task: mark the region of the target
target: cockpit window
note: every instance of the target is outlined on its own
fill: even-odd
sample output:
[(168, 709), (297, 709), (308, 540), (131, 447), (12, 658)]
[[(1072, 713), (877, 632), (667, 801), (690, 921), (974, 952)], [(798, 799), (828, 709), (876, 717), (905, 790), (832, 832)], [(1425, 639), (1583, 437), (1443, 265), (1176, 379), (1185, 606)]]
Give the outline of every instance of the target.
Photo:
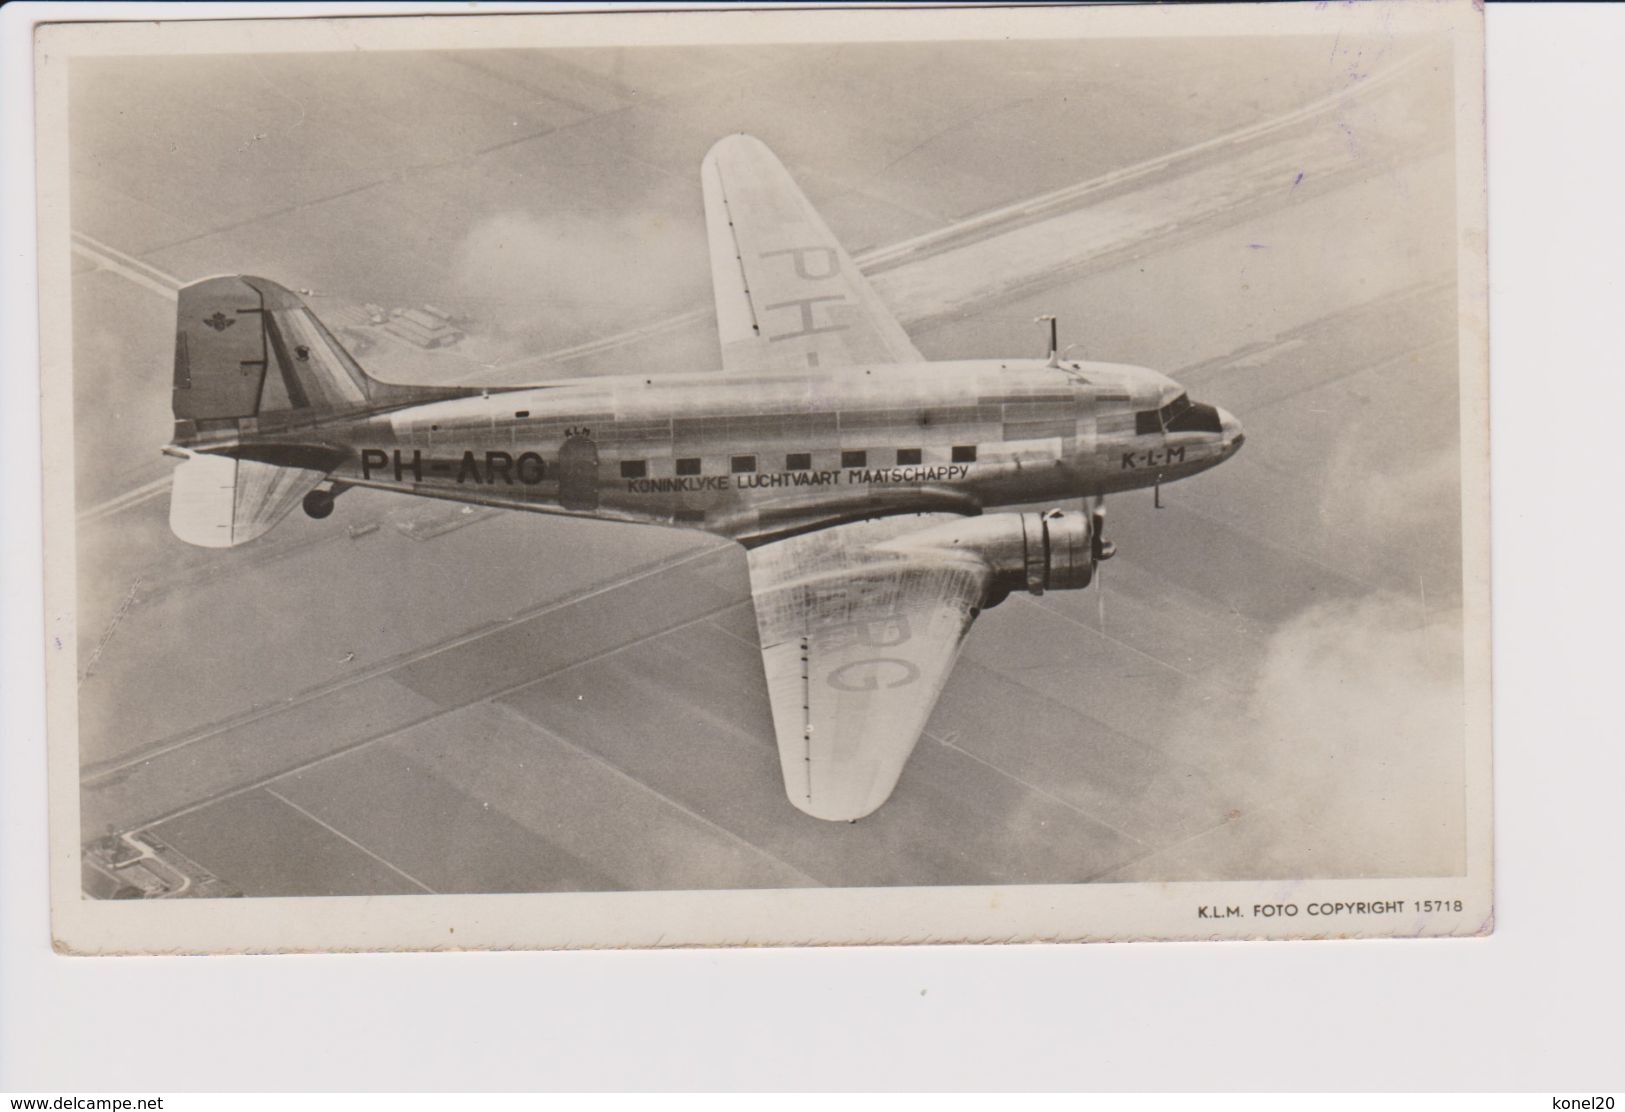
[(1165, 421), (1168, 432), (1202, 432), (1218, 434), (1223, 432), (1222, 423), (1216, 408), (1210, 405), (1195, 403), (1189, 403), (1187, 398), (1186, 407)]
[(1182, 393), (1157, 410), (1136, 412), (1136, 435), (1156, 434), (1165, 430), (1173, 418), (1191, 407), (1191, 403), (1187, 393)]
[(1161, 432), (1222, 432), (1217, 410), (1211, 406), (1192, 402), (1186, 393), (1181, 393), (1158, 410), (1136, 412), (1136, 435), (1149, 435)]

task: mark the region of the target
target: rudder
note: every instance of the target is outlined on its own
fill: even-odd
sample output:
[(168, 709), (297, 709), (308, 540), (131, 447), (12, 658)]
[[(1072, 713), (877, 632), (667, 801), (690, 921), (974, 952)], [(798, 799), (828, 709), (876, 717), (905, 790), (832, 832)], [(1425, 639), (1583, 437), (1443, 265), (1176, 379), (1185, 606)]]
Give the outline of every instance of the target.
[(226, 428), (240, 419), (313, 416), (364, 410), (382, 393), (403, 389), (372, 380), (299, 297), (273, 281), (253, 276), (234, 275), (205, 279), (182, 288), (178, 295), (173, 401), (177, 442), (184, 443), (199, 433)]

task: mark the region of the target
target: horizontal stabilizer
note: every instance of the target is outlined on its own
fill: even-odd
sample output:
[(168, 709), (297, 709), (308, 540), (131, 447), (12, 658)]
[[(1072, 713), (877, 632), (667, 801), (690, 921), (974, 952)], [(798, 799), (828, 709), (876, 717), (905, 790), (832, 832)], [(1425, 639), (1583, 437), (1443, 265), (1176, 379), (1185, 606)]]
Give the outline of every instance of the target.
[(284, 517), (327, 477), (323, 471), (284, 467), (258, 461), (233, 459), (225, 456), (200, 454), (191, 456), (174, 471), (170, 512), (170, 528), (179, 539), (201, 547), (219, 548), (235, 546), (260, 537)]

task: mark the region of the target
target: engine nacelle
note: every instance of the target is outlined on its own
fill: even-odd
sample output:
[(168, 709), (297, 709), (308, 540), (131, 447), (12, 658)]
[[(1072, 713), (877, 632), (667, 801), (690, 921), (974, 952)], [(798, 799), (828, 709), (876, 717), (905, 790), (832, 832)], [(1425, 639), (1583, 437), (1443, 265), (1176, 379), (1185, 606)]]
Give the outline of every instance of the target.
[(993, 570), (989, 606), (1017, 588), (1039, 596), (1047, 590), (1086, 588), (1093, 579), (1094, 563), (1091, 516), (1085, 512), (1052, 510), (1042, 513), (1002, 513), (960, 519), (901, 537), (887, 547), (932, 548), (973, 554)]
[(1002, 562), (993, 563), (996, 584), (1010, 589), (1021, 588), (1040, 596), (1045, 590), (1081, 589), (1091, 584), (1094, 571), (1091, 519), (1087, 513), (1065, 512), (1057, 509), (1042, 513), (998, 514), (989, 519), (1014, 519), (1005, 528), (1019, 527), (1023, 544), (1019, 563), (1011, 551)]

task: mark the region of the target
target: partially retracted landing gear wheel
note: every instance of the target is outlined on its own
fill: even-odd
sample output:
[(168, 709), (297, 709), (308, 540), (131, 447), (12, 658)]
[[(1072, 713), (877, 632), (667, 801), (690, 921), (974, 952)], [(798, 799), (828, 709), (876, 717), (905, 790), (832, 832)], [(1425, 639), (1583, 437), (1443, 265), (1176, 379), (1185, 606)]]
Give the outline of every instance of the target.
[(334, 509), (335, 501), (334, 495), (329, 492), (320, 490), (314, 490), (305, 495), (303, 502), (304, 512), (313, 519), (324, 519), (331, 515)]

